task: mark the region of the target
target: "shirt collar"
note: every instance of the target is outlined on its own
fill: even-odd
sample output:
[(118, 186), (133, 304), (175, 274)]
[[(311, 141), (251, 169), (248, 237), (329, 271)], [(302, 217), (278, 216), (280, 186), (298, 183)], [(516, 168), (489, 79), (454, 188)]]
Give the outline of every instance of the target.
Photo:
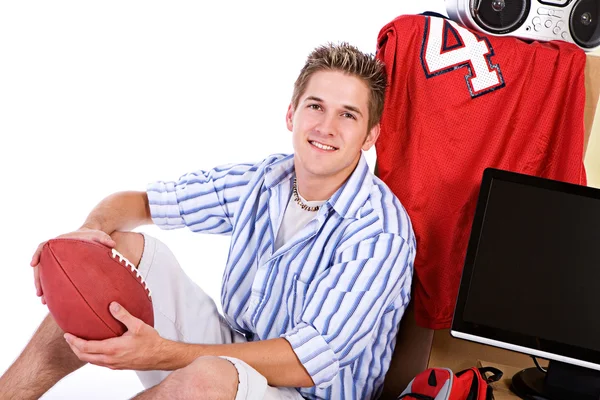
[[(373, 181), (370, 177), (369, 167), (362, 151), (358, 164), (350, 176), (338, 190), (328, 199), (326, 203), (344, 218), (358, 218), (360, 210), (366, 201), (373, 185)], [(294, 161), (293, 154), (286, 156), (270, 165), (266, 168), (265, 179), (265, 185), (269, 189), (288, 181), (294, 176)]]
[(271, 189), (276, 186), (291, 179), (294, 174), (294, 169), (293, 154), (289, 154), (271, 164), (266, 167), (265, 176), (265, 185), (267, 189)]
[(335, 210), (338, 214), (344, 218), (360, 218), (359, 212), (368, 198), (374, 181), (370, 177), (369, 167), (362, 151), (358, 164), (348, 179), (344, 183), (331, 197), (328, 202)]

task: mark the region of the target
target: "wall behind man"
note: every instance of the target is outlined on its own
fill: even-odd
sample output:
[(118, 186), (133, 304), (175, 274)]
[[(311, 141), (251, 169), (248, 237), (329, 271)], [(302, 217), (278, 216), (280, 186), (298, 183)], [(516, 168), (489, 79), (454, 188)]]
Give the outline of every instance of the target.
[[(170, 2), (109, 0), (98, 2), (32, 0), (27, 2), (3, 2), (0, 8), (0, 164), (2, 227), (0, 246), (0, 374), (4, 372), (21, 351), (47, 311), (35, 295), (29, 261), (39, 242), (78, 228), (92, 207), (108, 194), (122, 190), (144, 190), (146, 183), (155, 180), (172, 180), (191, 170), (207, 169), (223, 163), (257, 161), (272, 153), (292, 151), (291, 136), (285, 126), (285, 117), (294, 81), (307, 55), (315, 46), (331, 41), (347, 40), (365, 51), (374, 52), (378, 31), (397, 15), (431, 10), (446, 14), (443, 0), (413, 2), (372, 0), (368, 4), (339, 1), (268, 2), (262, 1), (184, 1)], [(164, 232), (152, 226), (141, 229), (161, 239), (172, 248), (187, 272), (213, 297), (219, 299), (220, 282), (227, 255), (228, 237), (194, 235), (188, 231)], [(59, 383), (44, 399), (125, 399), (142, 389), (134, 374), (87, 366)], [(369, 151), (368, 159), (372, 167), (375, 151)]]
[[(584, 162), (586, 169), (588, 180), (588, 186), (600, 188), (600, 104), (596, 107), (596, 111)], [(596, 67), (593, 72), (595, 76), (594, 84), (595, 84), (594, 88), (587, 88), (595, 90), (596, 94), (600, 92), (600, 49), (592, 53), (595, 57), (596, 60), (595, 65)]]

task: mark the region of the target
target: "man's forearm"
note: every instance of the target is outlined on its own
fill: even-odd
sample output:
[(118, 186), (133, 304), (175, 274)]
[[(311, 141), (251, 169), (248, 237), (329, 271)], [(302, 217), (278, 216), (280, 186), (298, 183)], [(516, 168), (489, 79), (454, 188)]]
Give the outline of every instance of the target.
[(152, 223), (147, 196), (145, 192), (127, 191), (112, 194), (104, 199), (91, 211), (82, 227), (100, 230), (110, 234), (115, 231), (128, 231), (142, 225), (148, 224)]
[(242, 360), (262, 374), (271, 386), (296, 387), (307, 387), (314, 386), (312, 379), (298, 359), (289, 342), (282, 338), (244, 343), (217, 345), (190, 344), (170, 341), (165, 341), (165, 346), (161, 353), (161, 359), (157, 365), (157, 369), (170, 370), (178, 369), (188, 365), (197, 358), (203, 356), (227, 356)]

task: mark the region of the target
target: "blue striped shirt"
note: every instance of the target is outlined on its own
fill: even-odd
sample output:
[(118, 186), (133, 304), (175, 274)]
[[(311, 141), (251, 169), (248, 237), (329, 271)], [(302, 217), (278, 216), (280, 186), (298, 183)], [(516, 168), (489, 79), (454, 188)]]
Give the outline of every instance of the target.
[(313, 399), (371, 399), (380, 394), (393, 350), (398, 326), (409, 300), (416, 246), (412, 225), (404, 208), (386, 185), (371, 173), (363, 155), (351, 176), (321, 207), (315, 218), (279, 249), (274, 252), (274, 242), (292, 191), (294, 172), (294, 155), (274, 155), (257, 164), (233, 164), (183, 175), (177, 182), (152, 182), (147, 189), (153, 221), (164, 230), (187, 226), (191, 231), (232, 235), (229, 255), (223, 279), (221, 299), (225, 318), (234, 329), (246, 332), (252, 341), (282, 337), (288, 340), (299, 359), (314, 381), (315, 387), (298, 389), (303, 397)]

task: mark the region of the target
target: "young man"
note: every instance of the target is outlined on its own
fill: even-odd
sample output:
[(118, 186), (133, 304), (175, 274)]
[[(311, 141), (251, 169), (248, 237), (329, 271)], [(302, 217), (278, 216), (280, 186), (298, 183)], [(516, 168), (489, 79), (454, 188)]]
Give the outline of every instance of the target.
[[(120, 192), (105, 198), (90, 214), (80, 230), (63, 236), (85, 238), (116, 248), (135, 264), (153, 292), (155, 328), (144, 324), (114, 302), (111, 307), (114, 316), (129, 328), (124, 336), (103, 341), (87, 341), (62, 332), (48, 315), (22, 354), (0, 380), (1, 399), (36, 399), (63, 377), (88, 362), (109, 368), (136, 370), (146, 389), (136, 399), (300, 399), (304, 398), (367, 399), (378, 397), (393, 352), (398, 325), (409, 300), (416, 245), (409, 217), (390, 189), (371, 173), (361, 151), (371, 148), (378, 136), (386, 83), (384, 68), (376, 59), (347, 44), (322, 46), (311, 53), (296, 82), (286, 124), (293, 135), (294, 155), (273, 155), (258, 163), (229, 165), (185, 175), (175, 182), (150, 183), (146, 192)], [(168, 248), (152, 236), (125, 231), (152, 222), (167, 230), (187, 226), (193, 231), (231, 235), (231, 246), (223, 280), (221, 298), (224, 315), (219, 315), (213, 301), (187, 277)], [(38, 264), (41, 244), (31, 260), (32, 267)], [(36, 269), (36, 287), (43, 300)]]

